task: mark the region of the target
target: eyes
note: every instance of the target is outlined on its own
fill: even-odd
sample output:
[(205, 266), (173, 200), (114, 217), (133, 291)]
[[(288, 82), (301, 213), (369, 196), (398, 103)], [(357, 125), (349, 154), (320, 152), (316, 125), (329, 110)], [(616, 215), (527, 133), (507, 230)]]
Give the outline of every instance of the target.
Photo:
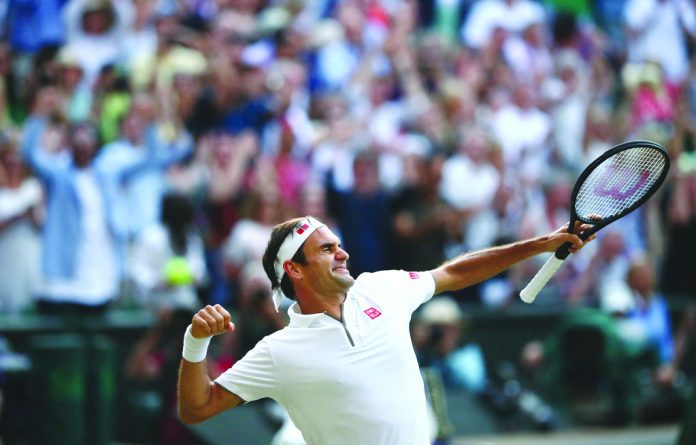
[(320, 252), (329, 254), (333, 254), (337, 252), (342, 246), (339, 244), (325, 244), (320, 247)]

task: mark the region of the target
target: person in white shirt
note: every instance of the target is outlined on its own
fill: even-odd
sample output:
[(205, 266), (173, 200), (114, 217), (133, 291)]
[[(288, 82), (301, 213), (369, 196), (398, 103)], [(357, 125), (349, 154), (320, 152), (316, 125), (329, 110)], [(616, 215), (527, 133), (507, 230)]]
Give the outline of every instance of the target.
[(288, 326), (264, 338), (249, 352), (213, 382), (208, 375), (205, 358), (210, 337), (235, 330), (229, 313), (219, 305), (205, 307), (195, 315), (185, 334), (178, 386), (179, 416), (185, 423), (198, 423), (226, 410), (263, 397), (273, 398), (285, 408), (309, 445), (329, 444), (334, 445), (362, 444), (429, 445), (426, 402), (423, 383), (409, 333), (409, 322), (414, 311), (435, 294), (460, 289), (489, 278), (518, 262), (540, 253), (553, 251), (565, 242), (571, 242), (575, 252), (585, 244), (576, 235), (568, 234), (565, 227), (544, 236), (460, 256), (432, 270), (423, 272), (389, 270), (362, 274), (354, 280), (347, 267), (348, 255), (337, 236), (321, 222), (310, 216), (287, 221), (274, 227), (263, 260), (264, 269), (272, 284), (274, 302), (277, 308), (284, 295), (297, 301), (288, 309), (291, 322)]
[(687, 38), (696, 38), (696, 8), (693, 3), (687, 0), (628, 0), (624, 6), (623, 17), (628, 33), (627, 49), (629, 62), (640, 63), (651, 61), (657, 62), (663, 69), (668, 82), (682, 82), (689, 72), (689, 57), (687, 47)]
[(500, 28), (511, 34), (520, 33), (528, 26), (533, 23), (543, 23), (546, 17), (544, 9), (542, 5), (532, 0), (480, 0), (473, 5), (467, 18), (460, 31), (460, 35), (465, 46), (476, 49), (484, 47), (491, 37), (496, 28)]

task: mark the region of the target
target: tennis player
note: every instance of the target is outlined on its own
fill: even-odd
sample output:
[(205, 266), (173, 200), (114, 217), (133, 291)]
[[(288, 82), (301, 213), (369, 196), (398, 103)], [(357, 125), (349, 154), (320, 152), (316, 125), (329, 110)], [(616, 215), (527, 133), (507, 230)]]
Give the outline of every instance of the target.
[(520, 261), (544, 252), (553, 252), (564, 243), (571, 242), (573, 253), (583, 246), (583, 241), (563, 227), (548, 235), (463, 255), (429, 271), (384, 271), (362, 274), (355, 280), (346, 266), (349, 256), (334, 233), (314, 217), (304, 217), (281, 223), (274, 228), (263, 259), (264, 268), (272, 284), (274, 302), (277, 309), (283, 294), (296, 301), (288, 310), (290, 321), (288, 326), (263, 339), (247, 354), (213, 382), (209, 379), (205, 360), (208, 344), (212, 336), (235, 330), (229, 313), (219, 305), (207, 306), (195, 315), (185, 334), (178, 389), (180, 418), (186, 423), (197, 423), (243, 403), (267, 397), (274, 399), (285, 408), (309, 445), (429, 445), (429, 435), (424, 386), (409, 334), (409, 323), (412, 313), (435, 294), (460, 289), (490, 278)]

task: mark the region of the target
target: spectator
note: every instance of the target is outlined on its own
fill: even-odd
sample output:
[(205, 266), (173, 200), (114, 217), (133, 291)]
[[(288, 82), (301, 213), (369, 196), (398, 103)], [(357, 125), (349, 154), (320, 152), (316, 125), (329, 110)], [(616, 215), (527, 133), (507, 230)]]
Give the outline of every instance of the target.
[(674, 356), (674, 344), (670, 316), (667, 303), (663, 296), (656, 291), (653, 267), (646, 256), (636, 256), (631, 262), (626, 275), (626, 281), (633, 297), (634, 302), (632, 310), (627, 311), (626, 321), (630, 338), (635, 343), (645, 345), (645, 348), (654, 351), (657, 359), (658, 368), (655, 373), (656, 381), (662, 385), (671, 384), (674, 374), (672, 363)]
[[(661, 290), (667, 294), (676, 295), (696, 295), (696, 281), (691, 278), (691, 269), (688, 265), (692, 262), (692, 250), (696, 244), (696, 238), (694, 230), (696, 226), (696, 169), (692, 168), (690, 163), (678, 162), (674, 174), (674, 178), (664, 197), (663, 208), (663, 218), (664, 224), (667, 229), (665, 235), (665, 256), (661, 271)], [(679, 153), (680, 159), (688, 158), (684, 154)]]
[(263, 254), (273, 226), (277, 224), (282, 214), (282, 201), (279, 193), (272, 189), (259, 189), (245, 195), (241, 204), (243, 217), (234, 225), (228, 237), (225, 241), (222, 254), (228, 279), (236, 287), (241, 269), (246, 265), (261, 261)]
[[(525, 346), (522, 355), (523, 364), (534, 368), (542, 366), (541, 382), (546, 392), (554, 397), (564, 397), (578, 420), (585, 422), (624, 422), (635, 421), (650, 422), (668, 419), (679, 411), (680, 397), (672, 391), (675, 373), (674, 347), (669, 314), (665, 301), (655, 290), (653, 268), (644, 256), (635, 256), (626, 274), (628, 292), (614, 287), (613, 292), (604, 293), (601, 303), (602, 312), (584, 309), (568, 316), (558, 331), (542, 343), (533, 342)], [(602, 403), (614, 406), (610, 415), (597, 416)], [(594, 399), (594, 414), (583, 405)], [(649, 381), (640, 380), (646, 370), (651, 377)]]
[(412, 328), (413, 333), (412, 337), (420, 366), (436, 368), (440, 373), (446, 388), (464, 388), (476, 393), (483, 391), (487, 383), (487, 372), (484, 358), (480, 347), (474, 343), (466, 342), (463, 338), (468, 327), (464, 315), (455, 301), (449, 297), (445, 296), (433, 299), (422, 307), (416, 316)]
[(559, 87), (557, 92), (546, 94), (554, 102), (550, 113), (553, 120), (552, 140), (556, 151), (557, 162), (570, 170), (579, 172), (588, 164), (587, 160), (594, 160), (596, 157), (586, 158), (583, 144), (585, 140), (585, 134), (592, 134), (590, 129), (586, 128), (589, 102), (592, 97), (587, 93), (588, 85), (588, 80), (581, 61), (578, 56), (570, 52), (565, 52), (557, 58)]
[(547, 30), (541, 16), (537, 21), (532, 21), (525, 26), (521, 31), (519, 35), (510, 36), (505, 42), (503, 47), (504, 57), (515, 73), (521, 80), (537, 83), (541, 82), (551, 74), (553, 69), (553, 64), (550, 46), (546, 41)]
[(133, 17), (131, 27), (124, 35), (123, 48), (124, 65), (130, 70), (138, 60), (150, 58), (156, 52), (158, 44), (158, 37), (155, 23), (157, 19), (164, 15), (166, 2), (153, 2), (145, 0), (133, 0)]
[(313, 175), (322, 180), (328, 175), (332, 176), (332, 180), (336, 189), (344, 191), (350, 189), (353, 185), (353, 163), (356, 153), (367, 138), (364, 131), (356, 117), (352, 115), (347, 98), (340, 94), (327, 94), (317, 98), (317, 110), (322, 123), (321, 137), (312, 155), (311, 160)]
[(574, 181), (572, 177), (568, 172), (561, 170), (547, 172), (542, 182), (541, 193), (532, 195), (527, 203), (525, 215), (522, 221), (520, 229), (521, 233), (531, 233), (527, 231), (533, 231), (533, 233), (540, 233), (549, 227), (553, 227), (560, 222), (569, 220), (570, 214), (570, 199)]
[(59, 86), (62, 96), (62, 102), (66, 108), (62, 112), (70, 122), (79, 122), (91, 118), (92, 112), (92, 92), (90, 87), (85, 85), (82, 81), (84, 72), (82, 67), (78, 62), (76, 55), (69, 50), (64, 48), (58, 53), (57, 58), (59, 69)]
[[(62, 14), (66, 29), (66, 47), (74, 54), (84, 73), (83, 83), (88, 86), (92, 86), (101, 70), (104, 66), (118, 62), (122, 55), (122, 42), (132, 16), (132, 2), (105, 0), (70, 0), (62, 10)], [(54, 15), (53, 20), (59, 17)]]
[(592, 257), (588, 258), (584, 255), (584, 265), (567, 291), (567, 301), (572, 304), (577, 304), (585, 306), (597, 306), (605, 298), (610, 298), (609, 294), (619, 292), (627, 293), (625, 279), (629, 264), (630, 252), (623, 234), (621, 230), (616, 228), (608, 228), (599, 235), (599, 239)]
[(21, 54), (33, 54), (46, 45), (56, 45), (62, 43), (64, 39), (65, 27), (64, 23), (57, 19), (66, 0), (24, 0), (20, 2), (12, 0), (9, 5), (7, 18), (9, 39), (13, 49)]
[(355, 2), (342, 2), (337, 8), (336, 15), (343, 32), (340, 38), (321, 47), (317, 53), (316, 72), (317, 79), (321, 90), (332, 91), (338, 91), (341, 86), (346, 84), (357, 68), (364, 53), (365, 13)]
[(40, 252), (39, 228), (43, 201), (43, 192), (37, 179), (28, 175), (19, 153), (10, 141), (4, 140), (0, 149), (0, 313), (10, 314), (24, 312), (34, 307), (31, 297), (35, 294), (36, 286), (39, 276)]
[(16, 75), (13, 71), (13, 61), (16, 60), (11, 53), (11, 49), (7, 43), (0, 42), (0, 125), (4, 128), (10, 128), (16, 125), (20, 118), (22, 112), (20, 98), (22, 92)]
[(46, 116), (58, 106), (57, 98), (53, 92), (45, 90), (38, 94), (33, 113), (25, 126), (22, 148), (23, 156), (43, 182), (47, 192), (47, 207), (42, 249), (42, 282), (38, 291), (38, 310), (44, 313), (64, 313), (76, 310), (88, 313), (104, 313), (109, 303), (118, 295), (120, 275), (116, 241), (109, 225), (110, 208), (105, 193), (105, 175), (104, 166), (95, 160), (98, 143), (96, 128), (89, 123), (75, 123), (68, 129), (67, 138), (68, 152), (49, 153), (44, 150), (42, 142), (46, 126)]
[(515, 85), (512, 102), (500, 108), (493, 116), (492, 125), (494, 136), (501, 145), (506, 166), (515, 166), (518, 170), (518, 175), (525, 179), (527, 183), (539, 181), (545, 165), (549, 162), (548, 140), (551, 130), (551, 120), (547, 113), (538, 107), (538, 94), (530, 84), (519, 83)]
[[(652, 390), (640, 393), (641, 399), (638, 420), (643, 423), (665, 422), (677, 420), (681, 413), (683, 398), (676, 383), (676, 377), (680, 367), (679, 359), (675, 354), (675, 341), (673, 335), (671, 318), (666, 299), (656, 290), (654, 267), (646, 256), (637, 255), (632, 260), (626, 276), (626, 280), (632, 299), (631, 304), (627, 305), (622, 317), (618, 321), (619, 331), (623, 339), (635, 352), (637, 362), (634, 366), (639, 369), (644, 368), (649, 370), (649, 378), (643, 384)], [(609, 294), (607, 298), (614, 298)]]
[(624, 7), (624, 20), (628, 30), (628, 38), (627, 42), (628, 58), (629, 62), (642, 63), (652, 61), (658, 63), (664, 72), (668, 82), (680, 83), (686, 77), (688, 70), (687, 39), (696, 36), (696, 10), (691, 2), (680, 0), (628, 0)]
[[(102, 68), (95, 83), (91, 88), (93, 107), (92, 114), (99, 112), (98, 118), (100, 135), (103, 144), (108, 144), (119, 138), (120, 130), (120, 122), (127, 113), (131, 106), (131, 102), (134, 102), (133, 107), (136, 108), (135, 102), (140, 101), (145, 102), (144, 95), (138, 95), (132, 98), (130, 89), (124, 76), (117, 73), (114, 65), (107, 65)], [(149, 120), (142, 116), (145, 121)]]
[[(468, 249), (476, 249), (492, 243), (498, 236), (497, 215), (491, 214), (491, 208), (496, 194), (501, 186), (501, 173), (492, 165), (492, 144), (486, 134), (478, 128), (461, 128), (458, 132), (457, 151), (445, 161), (442, 167), (442, 180), (440, 188), (441, 195), (448, 204), (467, 214), (466, 227), (463, 231), (464, 243)], [(476, 187), (471, 187), (467, 184), (476, 184)]]
[(656, 63), (645, 63), (638, 65), (625, 65), (623, 72), (625, 85), (629, 92), (631, 104), (631, 124), (630, 129), (634, 132), (655, 122), (660, 123), (669, 123), (675, 118), (676, 99), (679, 90), (677, 86), (666, 83), (660, 68)]
[[(146, 116), (139, 114), (136, 108), (124, 116), (120, 123), (119, 139), (103, 147), (100, 159), (111, 178), (116, 182), (108, 185), (113, 207), (114, 228), (121, 239), (125, 241), (134, 239), (147, 226), (159, 220), (160, 205), (167, 186), (165, 172), (166, 168), (188, 156), (191, 152), (193, 144), (189, 135), (183, 131), (172, 143), (163, 142), (161, 134), (161, 128), (148, 121)], [(135, 165), (139, 166), (138, 170), (131, 167)]]
[(523, 347), (521, 359), (523, 366), (532, 371), (532, 380), (543, 395), (572, 416), (573, 421), (588, 425), (624, 425), (636, 418), (638, 407), (639, 372), (634, 362), (631, 349), (621, 336), (615, 319), (609, 314), (596, 309), (581, 308), (564, 316), (558, 328), (542, 342), (530, 342)]
[(205, 284), (206, 272), (203, 242), (194, 225), (194, 211), (188, 200), (183, 196), (168, 194), (162, 198), (161, 222), (147, 226), (139, 235), (133, 245), (129, 261), (129, 274), (137, 285), (145, 307), (149, 307), (157, 310), (177, 308), (191, 308), (199, 306), (198, 288)]
[(481, 0), (474, 4), (461, 30), (462, 39), (465, 45), (479, 50), (490, 40), (496, 28), (509, 33), (521, 33), (530, 23), (539, 23), (545, 19), (545, 14), (542, 6), (531, 0)]
[(249, 131), (236, 135), (214, 131), (206, 134), (200, 138), (193, 161), (170, 174), (169, 178), (174, 188), (187, 195), (197, 197), (201, 200), (200, 205), (204, 213), (207, 227), (206, 242), (210, 249), (217, 249), (226, 239), (234, 225), (240, 217), (239, 201), (245, 191), (250, 167), (259, 154), (258, 139), (253, 132)]
[(343, 243), (351, 252), (351, 272), (357, 276), (361, 273), (378, 270), (388, 264), (387, 252), (390, 229), (390, 198), (382, 189), (379, 181), (378, 158), (376, 154), (368, 151), (357, 154), (353, 164), (353, 189), (346, 191), (338, 191), (333, 184), (329, 184), (329, 213), (336, 221), (343, 238)]
[(412, 271), (427, 270), (442, 263), (445, 258), (445, 247), (450, 234), (458, 232), (460, 220), (456, 211), (442, 200), (439, 194), (442, 163), (442, 159), (425, 152), (406, 156), (405, 163), (408, 181), (392, 200), (392, 219), (393, 241), (390, 262), (395, 268)]
[(612, 130), (612, 117), (610, 114), (609, 107), (593, 104), (588, 107), (584, 128), (583, 141), (584, 165), (587, 165), (606, 151), (611, 148), (613, 139)]

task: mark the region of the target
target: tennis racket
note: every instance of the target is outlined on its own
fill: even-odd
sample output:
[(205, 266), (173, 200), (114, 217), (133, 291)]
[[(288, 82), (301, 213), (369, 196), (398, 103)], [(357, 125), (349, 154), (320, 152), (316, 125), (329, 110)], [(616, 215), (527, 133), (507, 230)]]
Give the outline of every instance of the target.
[[(658, 189), (666, 177), (670, 164), (669, 157), (664, 148), (657, 143), (646, 141), (630, 141), (618, 145), (608, 150), (590, 164), (581, 174), (576, 182), (572, 193), (570, 210), (571, 216), (568, 228), (568, 233), (573, 233), (577, 221), (592, 226), (577, 235), (584, 240), (604, 227), (630, 213), (649, 199)], [(571, 243), (564, 243), (549, 259), (520, 293), (520, 298), (527, 303), (533, 302), (539, 292), (563, 263), (570, 253)]]

